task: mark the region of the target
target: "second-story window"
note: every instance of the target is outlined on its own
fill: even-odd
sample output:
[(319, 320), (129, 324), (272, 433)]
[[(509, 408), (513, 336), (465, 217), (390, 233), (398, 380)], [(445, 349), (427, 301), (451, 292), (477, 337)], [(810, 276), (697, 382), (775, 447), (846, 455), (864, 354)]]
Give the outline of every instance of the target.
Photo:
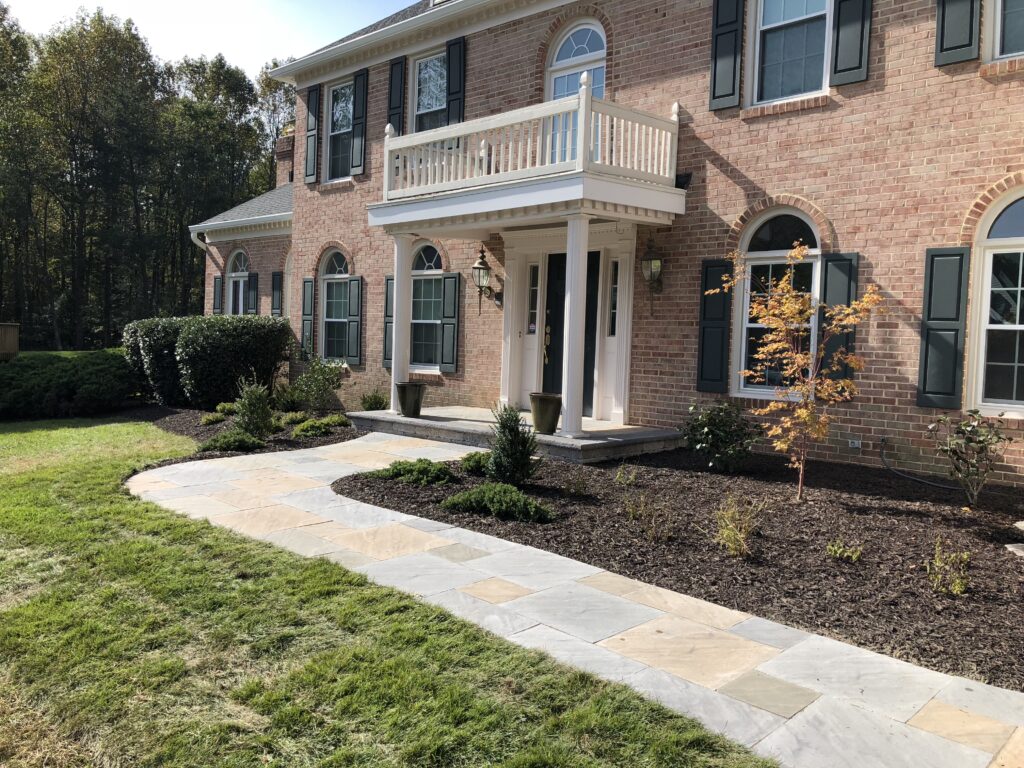
[(416, 132), (434, 129), (446, 126), (448, 121), (447, 104), (448, 91), (447, 70), (447, 56), (444, 52), (419, 59), (414, 64), (414, 128)]
[(998, 29), (996, 36), (998, 48), (998, 56), (1003, 57), (1024, 54), (1024, 0), (999, 0), (1000, 7), (996, 16)]
[(327, 155), (328, 181), (348, 178), (351, 174), (354, 85), (350, 82), (330, 88), (330, 113), (329, 136), (327, 144)]
[(757, 0), (756, 74), (757, 82), (757, 102), (768, 102), (821, 91), (824, 85), (829, 7), (829, 0)]

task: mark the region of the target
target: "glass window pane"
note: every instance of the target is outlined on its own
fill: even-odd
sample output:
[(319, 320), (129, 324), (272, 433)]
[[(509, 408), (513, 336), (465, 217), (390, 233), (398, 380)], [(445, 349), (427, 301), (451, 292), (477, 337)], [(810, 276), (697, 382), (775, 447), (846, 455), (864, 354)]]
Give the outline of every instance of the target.
[(416, 113), (429, 112), (447, 107), (447, 63), (445, 54), (417, 62), (417, 92)]
[(325, 274), (330, 275), (348, 275), (348, 265), (344, 255), (337, 251), (334, 252), (329, 260), (325, 269)]
[(332, 89), (331, 123), (330, 132), (334, 133), (352, 130), (354, 87), (351, 83), (337, 88)]
[(433, 246), (424, 246), (417, 254), (414, 260), (413, 271), (425, 271), (440, 270), (442, 267), (439, 252)]
[(1017, 324), (1019, 297), (1019, 291), (992, 291), (989, 315), (989, 325)]
[(989, 400), (1012, 400), (1014, 396), (1014, 378), (1015, 366), (1009, 365), (991, 365), (986, 365), (984, 392), (984, 399)]
[(329, 179), (336, 179), (345, 178), (351, 175), (351, 155), (352, 133), (338, 133), (330, 136), (329, 161)]
[(989, 232), (989, 238), (995, 238), (1024, 237), (1024, 197), (1010, 205), (1000, 213)]
[(817, 17), (810, 20), (764, 31), (761, 38), (760, 100), (774, 100), (819, 90), (822, 85), (824, 63), (825, 17)]
[(332, 359), (340, 359), (346, 357), (347, 322), (325, 322), (324, 357)]
[(325, 319), (342, 320), (347, 319), (348, 311), (348, 290), (346, 281), (330, 281), (325, 284)]
[(1002, 24), (1001, 47), (1000, 52), (1002, 56), (1024, 52), (1024, 0), (1004, 0)]
[(1002, 363), (1015, 364), (1017, 360), (1016, 356), (1018, 345), (1018, 336), (1023, 336), (1016, 331), (1000, 330), (989, 330), (987, 334), (986, 363)]
[(1020, 269), (1021, 253), (1003, 253), (993, 255), (992, 278), (992, 288), (1020, 288)]
[(528, 324), (527, 325), (527, 334), (534, 335), (537, 331), (538, 307), (539, 303), (539, 265), (530, 265), (529, 272)]
[(411, 362), (415, 364), (428, 365), (438, 365), (440, 358), (440, 324), (422, 323), (412, 325), (412, 339)]
[(414, 279), (413, 284), (413, 296), (412, 319), (416, 321), (440, 321), (442, 310), (442, 281), (439, 277), (430, 279)]
[(751, 276), (751, 287), (750, 289), (753, 294), (765, 294), (769, 292), (771, 285), (772, 269), (770, 264), (757, 264), (751, 266), (750, 274)]
[(748, 250), (752, 252), (777, 251), (791, 251), (797, 241), (810, 248), (818, 248), (818, 243), (813, 231), (803, 220), (796, 216), (788, 214), (783, 214), (770, 219), (760, 226), (752, 238)]

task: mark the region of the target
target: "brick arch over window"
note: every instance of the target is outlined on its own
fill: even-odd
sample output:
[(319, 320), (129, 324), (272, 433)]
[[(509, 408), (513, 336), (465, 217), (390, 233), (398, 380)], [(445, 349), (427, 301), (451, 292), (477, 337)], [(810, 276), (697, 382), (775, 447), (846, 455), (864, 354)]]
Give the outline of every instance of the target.
[(356, 262), (351, 249), (347, 246), (339, 241), (332, 240), (323, 244), (319, 253), (316, 264), (316, 275), (321, 274), (325, 259), (335, 251), (340, 251), (345, 258), (349, 269), (349, 274), (356, 274), (355, 267)]
[(605, 61), (606, 73), (606, 90), (611, 91), (612, 76), (614, 69), (613, 45), (614, 39), (612, 26), (609, 18), (602, 10), (592, 5), (582, 5), (561, 12), (553, 19), (548, 29), (543, 43), (539, 46), (534, 79), (534, 98), (541, 102), (545, 96), (547, 74), (552, 47), (569, 28), (582, 21), (591, 20), (599, 22), (604, 30), (606, 45), (606, 57)]
[[(972, 246), (978, 237), (978, 227), (992, 205), (1002, 200), (1007, 193), (1015, 189), (1024, 191), (1024, 170), (1007, 175), (984, 191), (975, 201), (969, 210), (962, 224), (959, 243), (966, 246)], [(988, 233), (982, 233), (982, 237), (986, 237)]]
[(744, 230), (752, 220), (771, 208), (786, 207), (797, 209), (812, 219), (820, 239), (819, 247), (823, 253), (834, 252), (837, 247), (837, 239), (831, 222), (821, 209), (809, 201), (796, 195), (783, 194), (777, 196), (765, 197), (747, 208), (734, 223), (727, 238), (726, 254), (737, 250)]

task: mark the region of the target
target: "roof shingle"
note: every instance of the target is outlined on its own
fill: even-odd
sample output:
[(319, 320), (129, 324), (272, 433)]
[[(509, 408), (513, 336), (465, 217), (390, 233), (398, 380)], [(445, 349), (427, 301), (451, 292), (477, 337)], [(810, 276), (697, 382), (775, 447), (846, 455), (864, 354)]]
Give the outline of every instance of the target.
[(348, 35), (313, 52), (308, 55), (313, 55), (358, 38), (373, 33), (428, 12), (432, 8), (431, 0), (419, 0), (410, 6), (355, 32)]
[(232, 222), (239, 222), (260, 217), (293, 213), (293, 201), (292, 184), (289, 183), (276, 188), (267, 193), (243, 203), (229, 210), (219, 214), (203, 222), (197, 226), (221, 225)]

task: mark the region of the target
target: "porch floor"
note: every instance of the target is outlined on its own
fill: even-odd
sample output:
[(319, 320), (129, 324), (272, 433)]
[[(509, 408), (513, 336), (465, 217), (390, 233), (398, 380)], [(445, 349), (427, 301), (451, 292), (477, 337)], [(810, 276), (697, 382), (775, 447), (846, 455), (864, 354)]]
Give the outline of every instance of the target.
[[(569, 438), (558, 435), (538, 435), (538, 452), (543, 455), (580, 463), (590, 463), (670, 450), (681, 446), (682, 440), (680, 433), (674, 430), (620, 425), (584, 417), (583, 421), (584, 437)], [(423, 408), (420, 418), (412, 419), (387, 411), (349, 413), (348, 417), (361, 429), (485, 448), (489, 446), (494, 418), (490, 410), (483, 408), (450, 406)], [(532, 415), (527, 411), (523, 411), (524, 419), (532, 425)]]

